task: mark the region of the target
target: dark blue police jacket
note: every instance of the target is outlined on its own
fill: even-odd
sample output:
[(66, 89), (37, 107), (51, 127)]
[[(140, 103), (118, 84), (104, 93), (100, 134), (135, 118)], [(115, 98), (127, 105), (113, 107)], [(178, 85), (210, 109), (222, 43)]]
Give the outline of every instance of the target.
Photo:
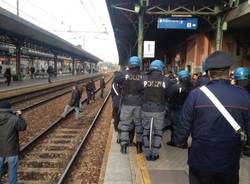
[[(183, 143), (188, 137), (191, 132), (192, 144), (188, 156), (188, 162), (189, 166), (204, 170), (222, 172), (228, 172), (239, 169), (239, 165), (241, 146), (240, 137), (229, 124), (204, 93), (199, 88), (195, 88), (189, 95), (182, 109), (179, 126), (173, 140), (174, 143)], [(213, 80), (208, 83), (207, 86), (215, 95), (234, 118), (241, 127), (245, 129), (249, 136), (250, 134), (250, 98), (248, 93), (244, 90), (236, 86), (232, 86), (228, 81), (222, 80)]]

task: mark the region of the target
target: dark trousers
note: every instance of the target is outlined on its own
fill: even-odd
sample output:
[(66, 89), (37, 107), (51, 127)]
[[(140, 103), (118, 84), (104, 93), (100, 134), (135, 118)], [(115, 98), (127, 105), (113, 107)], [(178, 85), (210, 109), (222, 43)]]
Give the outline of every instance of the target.
[(48, 82), (51, 83), (51, 80), (52, 74), (48, 74)]
[(120, 115), (119, 111), (119, 107), (113, 107), (112, 116), (114, 120), (113, 124), (114, 122), (114, 127), (115, 131), (118, 131), (118, 126), (120, 119), (119, 120)]
[(239, 184), (239, 171), (237, 170), (233, 171), (229, 173), (225, 173), (209, 171), (204, 171), (196, 168), (190, 167), (189, 170), (189, 178), (190, 184)]
[(7, 86), (9, 86), (11, 81), (11, 78), (6, 78), (5, 84), (6, 82)]
[(101, 88), (100, 97), (103, 98), (104, 90), (104, 88)]

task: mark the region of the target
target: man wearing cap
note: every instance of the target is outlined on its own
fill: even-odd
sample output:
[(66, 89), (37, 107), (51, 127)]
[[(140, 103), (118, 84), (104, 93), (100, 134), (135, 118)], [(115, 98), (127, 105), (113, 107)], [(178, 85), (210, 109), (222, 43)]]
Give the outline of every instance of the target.
[[(180, 123), (172, 141), (177, 144), (181, 144), (187, 140), (191, 133), (192, 143), (188, 154), (189, 176), (190, 184), (239, 184), (239, 173), (241, 146), (241, 141), (240, 134), (236, 133), (236, 129), (232, 122), (224, 115), (226, 110), (232, 118), (237, 121), (237, 124), (245, 131), (247, 135), (250, 135), (250, 99), (249, 95), (245, 90), (230, 84), (229, 77), (229, 70), (233, 62), (232, 58), (227, 54), (221, 51), (216, 51), (207, 58), (207, 64), (208, 74), (211, 81), (205, 86), (192, 90), (183, 106), (180, 116)], [(210, 91), (217, 99), (222, 104), (220, 110), (213, 99), (212, 101), (211, 94), (207, 96), (207, 91)], [(224, 113), (221, 109), (225, 109)]]
[(11, 106), (9, 102), (5, 101), (4, 102), (0, 102), (0, 184), (1, 184), (1, 179), (3, 171), (3, 166), (5, 161), (9, 162), (8, 163), (8, 180), (10, 184), (17, 184), (17, 169), (18, 165), (19, 145), (19, 141), (18, 132), (21, 131), (25, 130), (27, 125), (26, 124), (25, 120), (21, 117), (21, 112), (17, 110), (16, 114), (11, 110)]

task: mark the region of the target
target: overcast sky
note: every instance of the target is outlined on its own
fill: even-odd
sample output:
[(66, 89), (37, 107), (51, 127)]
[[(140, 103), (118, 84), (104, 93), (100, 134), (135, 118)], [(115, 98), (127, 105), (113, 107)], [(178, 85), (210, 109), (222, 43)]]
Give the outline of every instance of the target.
[[(114, 63), (118, 63), (118, 55), (113, 32), (108, 13), (105, 0), (19, 0), (20, 11), (20, 17), (21, 17), (53, 33), (59, 36), (75, 45), (82, 45), (84, 49), (97, 56), (103, 59)], [(0, 6), (16, 14), (16, 0), (0, 0)], [(106, 34), (103, 32), (107, 32)]]

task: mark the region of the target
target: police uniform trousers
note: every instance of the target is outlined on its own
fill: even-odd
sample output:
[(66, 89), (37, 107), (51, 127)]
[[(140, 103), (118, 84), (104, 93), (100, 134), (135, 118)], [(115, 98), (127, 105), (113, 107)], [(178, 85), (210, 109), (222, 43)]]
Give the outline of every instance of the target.
[[(159, 151), (161, 143), (163, 133), (163, 129), (165, 121), (165, 112), (148, 112), (142, 111), (142, 118), (143, 134), (144, 152), (145, 156), (155, 156), (159, 155)], [(152, 137), (151, 144), (152, 142), (151, 149), (150, 148), (150, 128), (152, 119), (153, 117), (153, 124)]]
[(239, 184), (239, 172), (238, 169), (228, 173), (216, 172), (210, 171), (206, 171), (199, 169), (191, 167), (189, 169), (189, 178), (190, 184)]
[[(137, 143), (141, 143), (142, 141), (142, 135), (143, 131), (141, 121), (141, 107), (139, 106), (122, 105), (120, 115), (120, 121), (118, 127), (118, 128), (120, 131), (120, 135), (119, 137), (121, 146), (126, 144), (129, 145), (130, 141), (130, 133), (134, 126), (135, 126), (136, 137), (136, 141)], [(131, 123), (134, 122), (134, 125)]]
[(179, 117), (180, 119), (181, 107), (182, 106), (177, 106), (179, 107), (171, 107), (170, 109), (170, 113), (171, 129), (171, 141), (173, 141), (174, 134), (177, 130), (178, 125), (180, 121)]

